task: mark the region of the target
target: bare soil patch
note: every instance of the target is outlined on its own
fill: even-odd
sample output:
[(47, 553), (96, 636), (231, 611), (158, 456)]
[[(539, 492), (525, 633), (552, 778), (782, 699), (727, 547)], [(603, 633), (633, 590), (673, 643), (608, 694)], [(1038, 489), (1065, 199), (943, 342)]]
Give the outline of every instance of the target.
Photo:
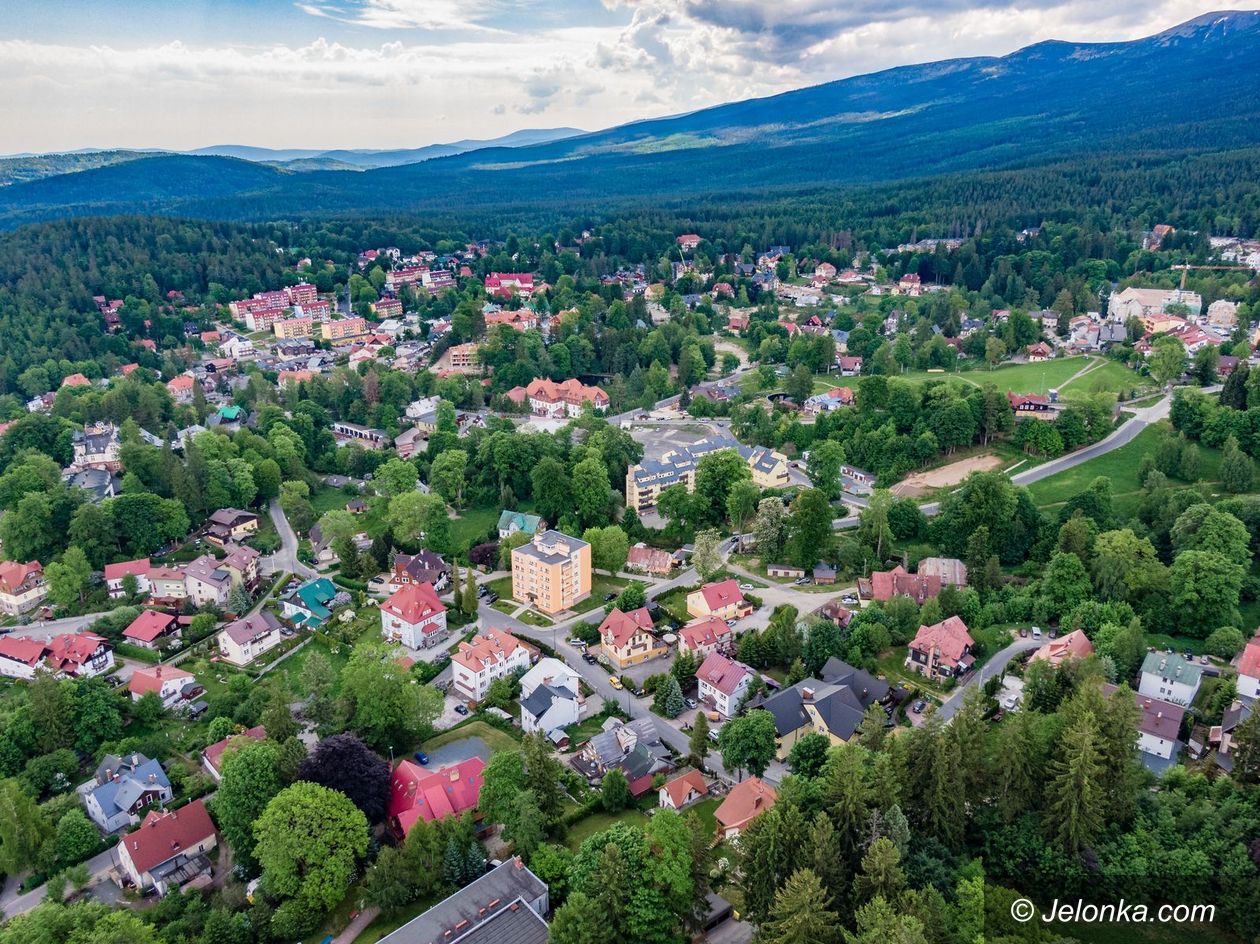
[(1005, 460), (994, 453), (970, 457), (944, 466), (911, 475), (891, 488), (891, 492), (899, 496), (910, 497), (920, 497), (938, 489), (957, 485), (973, 472), (993, 470), (1003, 465)]

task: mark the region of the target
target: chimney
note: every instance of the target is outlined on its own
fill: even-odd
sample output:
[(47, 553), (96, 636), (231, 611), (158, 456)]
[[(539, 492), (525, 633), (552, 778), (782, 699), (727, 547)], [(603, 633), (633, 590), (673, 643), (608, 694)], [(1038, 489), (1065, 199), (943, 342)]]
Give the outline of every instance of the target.
[(803, 701), (812, 701), (814, 697), (814, 689), (807, 687), (801, 689), (801, 693)]

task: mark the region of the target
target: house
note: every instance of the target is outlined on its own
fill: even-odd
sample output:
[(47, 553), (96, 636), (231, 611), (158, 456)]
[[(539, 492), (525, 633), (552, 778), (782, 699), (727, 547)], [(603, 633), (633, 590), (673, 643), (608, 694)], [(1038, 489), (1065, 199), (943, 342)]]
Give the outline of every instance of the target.
[(1140, 694), (1188, 707), (1193, 701), (1200, 687), (1203, 671), (1201, 667), (1177, 654), (1151, 651), (1143, 662), (1139, 687)]
[[(1175, 763), (1181, 747), (1180, 732), (1186, 711), (1186, 707), (1139, 693), (1133, 694), (1140, 712), (1136, 735), (1137, 745), (1143, 764), (1158, 774)], [(1117, 685), (1103, 684), (1102, 689), (1105, 695), (1109, 696), (1117, 690)]]
[(942, 585), (950, 585), (961, 588), (967, 587), (967, 567), (961, 560), (955, 558), (933, 557), (928, 557), (920, 560), (916, 569), (917, 575), (921, 577), (937, 578)]
[(1037, 342), (1026, 347), (1025, 351), (1029, 362), (1034, 363), (1043, 362), (1053, 357), (1053, 349), (1047, 344), (1043, 342)]
[(658, 807), (678, 811), (708, 796), (709, 788), (702, 774), (696, 770), (691, 770), (670, 780), (661, 787), (658, 794)]
[(862, 596), (880, 602), (886, 602), (895, 596), (908, 596), (921, 606), (927, 599), (933, 598), (939, 595), (942, 583), (940, 576), (925, 574), (910, 574), (900, 564), (889, 571), (871, 573), (869, 580), (858, 579), (858, 588)]
[(1018, 394), (1008, 391), (1005, 396), (1017, 417), (1029, 415), (1040, 415), (1039, 417), (1052, 417), (1054, 413), (1054, 406), (1048, 396), (1036, 394)]
[(110, 599), (117, 599), (125, 596), (124, 581), (129, 576), (135, 578), (137, 591), (143, 594), (149, 591), (148, 573), (151, 565), (148, 558), (106, 565), (104, 569), (104, 575)]
[(855, 401), (855, 395), (853, 389), (847, 387), (834, 387), (808, 398), (803, 405), (808, 413), (818, 413), (829, 412), (844, 406), (852, 405)]
[(733, 717), (737, 713), (757, 673), (749, 666), (715, 652), (710, 652), (696, 673), (698, 688), (698, 701), (714, 709), (725, 718)]
[(150, 567), (146, 576), (148, 587), (149, 601), (163, 605), (175, 605), (188, 598), (188, 582), (184, 571), (177, 568), (165, 567)]
[(758, 446), (751, 448), (745, 458), (751, 472), (753, 482), (761, 489), (784, 487), (789, 483), (789, 467), (787, 458), (784, 454), (766, 447)]
[(37, 670), (42, 669), (58, 675), (77, 678), (89, 678), (109, 672), (116, 666), (112, 649), (104, 637), (88, 632), (55, 636), (46, 641), (20, 636), (0, 636), (0, 675), (27, 680), (33, 679)]
[(80, 786), (78, 790), (88, 816), (103, 832), (111, 833), (139, 822), (139, 813), (147, 806), (162, 806), (171, 800), (173, 793), (171, 785), (161, 765), (142, 754), (135, 753), (123, 756), (106, 755), (97, 769), (94, 779)]
[(535, 535), (533, 541), (511, 551), (512, 597), (519, 602), (529, 604), (546, 614), (554, 614), (569, 609), (589, 597), (591, 590), (591, 548), (589, 543), (554, 530), (548, 530)]
[(576, 671), (560, 660), (552, 658), (543, 658), (520, 679), (521, 730), (526, 733), (541, 731), (555, 743), (564, 737), (562, 729), (579, 722), (585, 707), (585, 701), (580, 692), (580, 677)]
[(418, 425), (404, 430), (394, 437), (393, 444), (399, 458), (406, 460), (411, 458), (421, 447), (428, 434)]
[(461, 642), (452, 657), (453, 689), (455, 693), (473, 702), (481, 702), (493, 681), (527, 671), (531, 661), (531, 651), (509, 631), (500, 629), (483, 629), (469, 642)]
[(863, 363), (863, 358), (859, 356), (841, 355), (837, 354), (836, 359), (836, 364), (840, 371), (841, 375), (847, 377), (860, 375)]
[(281, 600), (282, 615), (297, 626), (314, 629), (323, 625), (331, 616), (333, 603), (338, 591), (330, 579), (326, 577), (320, 577), (304, 582)]
[(205, 692), (204, 687), (197, 682), (193, 674), (174, 666), (155, 665), (137, 668), (133, 673), (128, 685), (128, 689), (133, 701), (138, 701), (150, 692), (156, 693), (164, 708), (169, 708), (179, 703), (190, 701)]
[(652, 617), (645, 606), (627, 613), (615, 607), (605, 618), (598, 629), (603, 655), (618, 672), (626, 668), (667, 654), (669, 648), (653, 634), (654, 625)]
[(186, 373), (178, 375), (167, 382), (166, 386), (173, 399), (184, 404), (191, 403), (194, 398), (194, 392), (197, 385), (196, 377)]
[[(259, 573), (258, 569), (261, 553), (253, 547), (229, 543), (223, 548), (227, 552), (221, 564), (228, 572), (232, 586), (244, 585), (248, 588), (252, 589), (258, 581)], [(150, 577), (151, 584), (154, 579), (152, 573)]]
[(206, 529), (206, 538), (212, 543), (222, 547), (229, 542), (239, 542), (258, 532), (259, 520), (257, 514), (237, 509), (226, 508), (217, 510), (209, 516)]
[(1048, 661), (1051, 665), (1056, 667), (1071, 659), (1085, 659), (1094, 652), (1094, 647), (1083, 631), (1078, 629), (1060, 638), (1048, 641), (1040, 648), (1033, 653), (1032, 661)]
[(123, 632), (124, 639), (130, 644), (153, 650), (159, 649), (159, 640), (177, 640), (181, 638), (181, 627), (183, 622), (179, 616), (154, 610), (143, 610)]
[(248, 740), (262, 741), (266, 739), (266, 731), (264, 726), (258, 725), (233, 735), (207, 746), (202, 752), (202, 764), (217, 784), (221, 777), (223, 758), (227, 750)]
[(548, 886), (526, 867), (518, 856), (504, 862), (454, 893), (419, 916), (381, 939), (379, 944), (520, 944), (547, 944), (548, 931), (544, 917), (550, 909)]
[(698, 657), (705, 657), (712, 653), (729, 649), (734, 637), (733, 631), (726, 621), (715, 616), (711, 616), (691, 621), (683, 626), (678, 632), (680, 652), (689, 652)]
[(451, 572), (451, 567), (441, 556), (427, 549), (422, 549), (413, 555), (397, 554), (394, 559), (392, 576), (389, 585), (391, 590), (396, 590), (408, 584), (428, 583), (432, 585), (433, 589), (440, 592), (448, 585)]
[(667, 576), (672, 572), (674, 565), (673, 556), (667, 551), (649, 547), (643, 543), (638, 543), (629, 549), (625, 568), (629, 571), (657, 576)]
[(510, 510), (504, 510), (499, 517), (497, 528), (500, 540), (506, 539), (513, 534), (520, 532), (525, 534), (532, 538), (541, 529), (546, 531), (546, 521), (539, 516)]
[(231, 622), (217, 636), (221, 657), (227, 662), (238, 667), (246, 665), (279, 645), (282, 639), (280, 622), (269, 610), (261, 609), (250, 615)]
[(72, 438), (72, 447), (73, 453), (72, 464), (75, 469), (97, 468), (115, 472), (121, 469), (120, 451), (121, 445), (117, 428), (111, 424), (87, 425), (83, 431), (75, 431)]
[(226, 604), (233, 585), (233, 572), (212, 555), (206, 554), (194, 559), (184, 567), (183, 574), (187, 596), (198, 608), (213, 607), (223, 608)]
[(619, 769), (626, 776), (632, 796), (639, 797), (651, 789), (654, 777), (659, 774), (667, 774), (675, 768), (671, 750), (662, 742), (654, 718), (647, 716), (629, 722), (613, 717), (606, 720), (600, 733), (589, 739), (572, 761), (573, 766), (593, 783), (599, 783), (610, 769)]
[(701, 236), (694, 234), (686, 234), (676, 237), (676, 244), (684, 251), (691, 251), (698, 247), (701, 241)]
[(1240, 655), (1237, 662), (1238, 675), (1237, 680), (1237, 694), (1250, 703), (1260, 698), (1260, 633), (1249, 641)]
[(121, 839), (116, 848), (118, 865), (133, 885), (141, 891), (153, 888), (162, 896), (211, 871), (211, 864), (208, 855), (217, 845), (216, 831), (202, 800), (197, 799), (178, 809), (161, 812), (150, 810), (136, 830)]
[(887, 683), (832, 656), (820, 671), (820, 677), (806, 679), (754, 703), (755, 707), (769, 712), (774, 718), (776, 734), (776, 756), (783, 761), (797, 741), (809, 733), (823, 734), (834, 745), (850, 741), (858, 731), (865, 711), (870, 705), (884, 702), (892, 691)]
[(758, 777), (754, 776), (735, 784), (715, 812), (718, 839), (728, 840), (737, 838), (742, 830), (754, 819), (773, 806), (777, 796), (777, 791)]
[(390, 784), (389, 818), (399, 835), (406, 836), (418, 820), (433, 822), (451, 816), (457, 816), (474, 809), (478, 803), (485, 764), (481, 757), (472, 757), (456, 764), (431, 771), (409, 760), (404, 760), (394, 769)]
[(588, 386), (573, 378), (558, 383), (545, 378), (537, 378), (524, 387), (514, 387), (505, 394), (513, 402), (519, 404), (527, 403), (531, 412), (535, 415), (554, 418), (565, 417), (577, 417), (581, 415), (585, 404), (589, 404), (596, 410), (606, 410), (611, 400), (601, 387)]
[(1170, 314), (1171, 310), (1183, 307), (1189, 314), (1198, 315), (1202, 309), (1202, 299), (1199, 294), (1179, 289), (1145, 288), (1131, 286), (1110, 295), (1107, 313), (1109, 320), (1124, 322), (1130, 317), (1141, 318), (1159, 314)]
[(837, 600), (833, 600), (825, 603), (815, 611), (816, 615), (831, 622), (840, 628), (846, 628), (852, 620), (854, 613)]
[(956, 615), (929, 626), (920, 626), (916, 635), (909, 645), (909, 652), (905, 663), (908, 668), (935, 680), (960, 676), (970, 669), (975, 662), (970, 649), (975, 644), (964, 622)]
[(922, 286), (921, 277), (916, 273), (907, 273), (901, 277), (898, 283), (898, 293), (910, 296), (919, 296), (922, 292)]
[(836, 584), (837, 579), (837, 572), (835, 568), (830, 565), (823, 562), (819, 562), (812, 568), (811, 575), (813, 582), (819, 586)]
[(805, 576), (805, 568), (787, 564), (776, 563), (767, 565), (767, 575), (772, 578), (800, 579)]
[(1227, 772), (1232, 772), (1234, 764), (1233, 750), (1235, 734), (1239, 725), (1248, 720), (1256, 707), (1253, 701), (1238, 698), (1223, 712), (1221, 725), (1211, 727), (1208, 742), (1216, 747), (1216, 764)]
[(405, 583), (380, 606), (382, 634), (386, 640), (398, 643), (412, 649), (428, 648), (445, 640), (447, 629), (446, 607), (440, 600), (432, 585), (426, 583)]
[(513, 294), (517, 294), (524, 298), (531, 297), (535, 289), (533, 273), (505, 273), (493, 272), (485, 277), (484, 284), (487, 295), (504, 298), (510, 298)]
[(48, 591), (41, 563), (37, 561), (26, 562), (0, 561), (0, 612), (10, 615), (19, 615), (37, 606), (46, 598)]
[(738, 619), (751, 614), (754, 608), (751, 602), (745, 600), (737, 582), (733, 577), (722, 581), (706, 584), (687, 595), (687, 613), (696, 619), (711, 616), (723, 619)]

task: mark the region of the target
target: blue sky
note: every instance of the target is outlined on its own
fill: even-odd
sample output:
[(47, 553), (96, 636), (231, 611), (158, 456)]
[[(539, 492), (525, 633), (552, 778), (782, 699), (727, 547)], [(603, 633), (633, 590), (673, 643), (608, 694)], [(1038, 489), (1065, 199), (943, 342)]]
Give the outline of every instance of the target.
[(1208, 11), (1203, 0), (667, 0), (87, 0), (6, 0), (0, 4), (0, 86), (5, 89), (5, 121), (0, 124), (0, 153), (103, 147), (193, 148), (224, 143), (277, 147), (406, 147), (470, 137), (492, 137), (527, 127), (575, 126), (590, 129), (757, 96), (907, 63), (971, 55), (1000, 55), (1039, 40), (1111, 41), (1144, 36)]

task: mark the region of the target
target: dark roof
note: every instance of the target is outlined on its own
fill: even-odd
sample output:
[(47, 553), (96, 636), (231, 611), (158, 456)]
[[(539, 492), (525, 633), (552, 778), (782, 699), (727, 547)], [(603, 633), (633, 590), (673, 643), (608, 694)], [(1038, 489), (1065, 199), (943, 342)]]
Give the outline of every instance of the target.
[(548, 711), (555, 700), (573, 700), (576, 696), (566, 688), (559, 686), (539, 685), (525, 698), (521, 699), (520, 703), (522, 710), (535, 718), (539, 718)]
[(450, 944), (546, 944), (548, 937), (548, 926), (540, 916), (519, 899), (503, 908), (462, 936), (450, 938)]
[[(489, 923), (492, 929), (499, 921), (487, 922), (482, 910), (489, 909), (491, 901), (506, 905), (519, 899), (531, 902), (547, 894), (547, 885), (516, 859), (512, 858), (440, 902), (410, 922), (383, 938), (381, 944), (453, 944), (457, 940), (463, 942), (471, 940), (479, 944), (516, 944), (516, 939), (491, 935), (473, 939), (471, 932)], [(454, 930), (462, 922), (469, 932), (459, 938)], [(533, 944), (533, 940), (527, 937), (524, 941)]]
[[(811, 678), (802, 681), (768, 698), (756, 706), (768, 711), (774, 717), (777, 736), (783, 736), (802, 727), (809, 720), (804, 708), (807, 702), (812, 704), (832, 734), (846, 740), (856, 731), (862, 720), (864, 708), (877, 699), (866, 700), (875, 689), (870, 688), (864, 697), (860, 688), (854, 689), (847, 685)], [(888, 686), (883, 683), (883, 690), (886, 695)], [(807, 700), (806, 691), (812, 693)]]
[(850, 687), (858, 696), (863, 708), (868, 707), (871, 703), (884, 700), (890, 689), (888, 682), (873, 676), (863, 670), (854, 667), (833, 656), (828, 659), (819, 674), (823, 681)]

